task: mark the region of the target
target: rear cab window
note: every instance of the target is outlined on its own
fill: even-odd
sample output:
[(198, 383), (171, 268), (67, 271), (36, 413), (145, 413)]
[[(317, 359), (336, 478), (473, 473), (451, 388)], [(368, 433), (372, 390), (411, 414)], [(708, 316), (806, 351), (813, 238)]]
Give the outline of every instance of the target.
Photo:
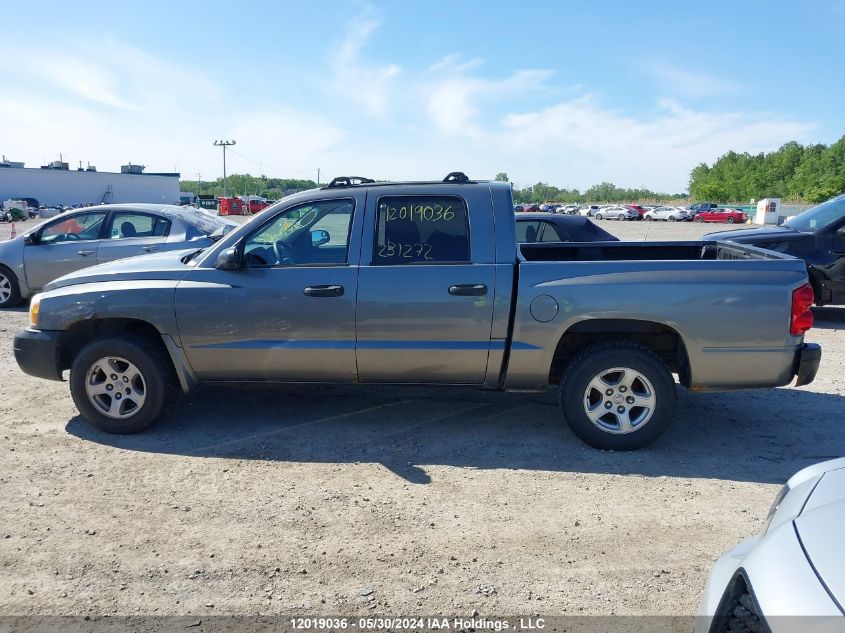
[(169, 234), (171, 222), (165, 218), (144, 213), (124, 212), (115, 212), (112, 217), (111, 230), (109, 236), (112, 239), (162, 237)]
[(455, 196), (429, 195), (403, 195), (399, 196), (383, 196), (378, 199), (376, 216), (375, 249), (373, 255), (373, 265), (393, 265), (451, 263), (466, 263), (471, 262), (467, 205), (462, 198)]

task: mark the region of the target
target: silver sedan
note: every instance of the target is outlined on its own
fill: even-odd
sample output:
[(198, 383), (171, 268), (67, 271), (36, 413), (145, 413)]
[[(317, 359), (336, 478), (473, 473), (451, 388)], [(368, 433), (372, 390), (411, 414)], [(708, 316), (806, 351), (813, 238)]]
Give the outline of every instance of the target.
[(205, 247), (238, 225), (232, 221), (192, 207), (140, 203), (106, 205), (84, 208), (65, 213), (44, 222), (13, 239), (0, 243), (0, 308), (11, 307), (32, 295), (49, 282), (67, 273), (109, 261), (163, 251)]
[(729, 552), (715, 564), (706, 588), (695, 627), (696, 633), (714, 633), (722, 631), (767, 631), (774, 633), (845, 631), (845, 550), (842, 546), (842, 531), (845, 524), (845, 459), (841, 458), (810, 466), (793, 475), (779, 493), (770, 511), (766, 525), (758, 536), (748, 539)]
[(688, 210), (677, 207), (656, 207), (644, 213), (644, 219), (649, 220), (661, 220), (673, 222), (676, 221), (688, 221), (692, 219), (692, 213)]

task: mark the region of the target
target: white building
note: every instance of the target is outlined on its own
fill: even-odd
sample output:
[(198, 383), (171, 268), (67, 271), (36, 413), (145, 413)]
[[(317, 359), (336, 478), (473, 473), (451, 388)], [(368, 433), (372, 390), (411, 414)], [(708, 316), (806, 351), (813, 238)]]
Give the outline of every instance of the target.
[(19, 163), (6, 162), (0, 164), (0, 200), (10, 199), (35, 198), (42, 205), (71, 205), (83, 203), (122, 203), (126, 202), (179, 203), (179, 173), (142, 173), (142, 167), (131, 165), (123, 168), (124, 173), (71, 170), (64, 168), (25, 168)]

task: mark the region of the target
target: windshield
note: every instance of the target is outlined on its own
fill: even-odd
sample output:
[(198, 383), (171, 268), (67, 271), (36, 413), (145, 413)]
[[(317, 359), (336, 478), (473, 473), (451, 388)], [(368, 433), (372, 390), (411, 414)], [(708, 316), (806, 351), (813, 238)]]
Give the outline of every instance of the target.
[(794, 230), (801, 231), (814, 231), (822, 229), (837, 221), (845, 217), (845, 195), (841, 195), (823, 203), (787, 220), (783, 225)]

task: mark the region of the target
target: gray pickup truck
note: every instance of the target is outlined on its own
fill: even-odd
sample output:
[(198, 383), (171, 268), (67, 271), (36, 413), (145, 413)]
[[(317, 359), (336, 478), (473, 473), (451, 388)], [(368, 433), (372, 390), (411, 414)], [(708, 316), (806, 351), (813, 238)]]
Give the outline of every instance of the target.
[(577, 437), (598, 448), (618, 450), (638, 449), (659, 437), (672, 419), (676, 396), (674, 375), (691, 391), (760, 388), (813, 381), (822, 350), (802, 340), (812, 321), (812, 293), (803, 261), (747, 246), (714, 242), (628, 243), (624, 242), (517, 244), (511, 187), (506, 183), (472, 181), (456, 172), (442, 182), (382, 183), (353, 178), (335, 179), (329, 186), (286, 198), (206, 249), (146, 256), (90, 267), (54, 281), (30, 302), (30, 326), (15, 336), (14, 349), (18, 365), (30, 375), (59, 381), (70, 368), (70, 392), (79, 411), (97, 428), (119, 434), (147, 429), (172, 398), (203, 383), (229, 382), (437, 384), (536, 392), (558, 385), (563, 416)]

